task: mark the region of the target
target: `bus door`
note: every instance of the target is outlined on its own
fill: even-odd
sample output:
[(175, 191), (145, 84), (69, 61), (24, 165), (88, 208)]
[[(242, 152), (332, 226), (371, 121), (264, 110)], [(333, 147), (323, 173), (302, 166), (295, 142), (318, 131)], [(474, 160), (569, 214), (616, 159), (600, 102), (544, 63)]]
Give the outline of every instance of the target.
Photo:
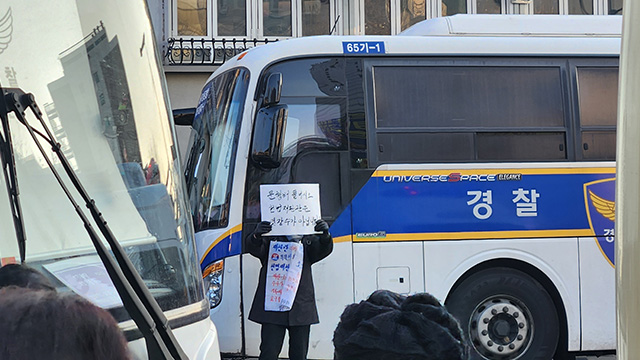
[[(351, 195), (350, 157), (348, 144), (347, 91), (345, 76), (345, 59), (323, 59), (294, 60), (276, 64), (263, 73), (262, 80), (267, 79), (273, 74), (282, 74), (282, 90), (279, 104), (287, 106), (288, 114), (284, 131), (282, 159), (276, 168), (266, 168), (253, 161), (249, 161), (246, 184), (243, 234), (250, 234), (261, 219), (259, 201), (261, 184), (314, 183), (320, 184), (321, 217), (329, 223), (336, 247), (331, 255), (313, 266), (316, 299), (320, 317), (320, 325), (312, 327), (312, 343), (319, 341), (318, 345), (311, 347), (309, 357), (331, 358), (331, 340), (336, 323), (329, 320), (338, 318), (345, 305), (353, 301), (352, 281), (348, 275), (352, 273), (350, 237), (351, 231), (349, 202)], [(245, 317), (249, 312), (258, 279), (260, 262), (246, 253), (243, 257), (242, 272)], [(249, 321), (244, 321), (247, 355), (258, 353), (259, 337), (259, 326)], [(261, 136), (257, 131), (253, 136)]]

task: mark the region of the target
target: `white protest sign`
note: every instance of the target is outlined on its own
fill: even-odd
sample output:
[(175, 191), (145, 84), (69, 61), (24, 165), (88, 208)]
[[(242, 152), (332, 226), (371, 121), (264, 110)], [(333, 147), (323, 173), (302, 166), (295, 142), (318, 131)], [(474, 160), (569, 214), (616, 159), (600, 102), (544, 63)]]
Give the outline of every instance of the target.
[(300, 280), (302, 271), (304, 254), (303, 245), (297, 242), (287, 242), (271, 241), (270, 244), (265, 287), (265, 311), (289, 311), (293, 304)]
[(319, 184), (270, 184), (266, 185), (260, 185), (261, 221), (269, 221), (272, 225), (272, 231), (267, 234), (267, 236), (283, 235), (297, 235), (314, 234), (315, 222), (321, 218)]

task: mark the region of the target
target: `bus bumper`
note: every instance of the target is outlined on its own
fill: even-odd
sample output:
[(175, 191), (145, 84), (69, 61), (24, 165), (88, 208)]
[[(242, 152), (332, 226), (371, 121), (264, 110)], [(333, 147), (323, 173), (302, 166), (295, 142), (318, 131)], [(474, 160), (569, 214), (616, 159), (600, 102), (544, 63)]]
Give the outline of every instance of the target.
[[(174, 335), (189, 359), (194, 360), (221, 360), (217, 330), (211, 319), (207, 318), (197, 322), (172, 330)], [(148, 360), (144, 338), (129, 342), (129, 348), (133, 359), (140, 360)]]

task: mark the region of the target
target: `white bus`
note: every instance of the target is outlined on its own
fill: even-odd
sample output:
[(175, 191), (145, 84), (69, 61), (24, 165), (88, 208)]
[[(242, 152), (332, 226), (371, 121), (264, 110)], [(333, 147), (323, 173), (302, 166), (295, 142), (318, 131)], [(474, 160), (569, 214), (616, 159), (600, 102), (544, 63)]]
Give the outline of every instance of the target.
[[(124, 331), (134, 359), (220, 359), (217, 330), (209, 318), (209, 305), (203, 289), (184, 183), (176, 153), (175, 136), (157, 51), (145, 2), (128, 0), (98, 2), (81, 0), (41, 1), (8, 0), (0, 2), (0, 118), (2, 122), (0, 133), (3, 172), (0, 196), (0, 257), (2, 264), (23, 262), (47, 276), (60, 292), (74, 292), (109, 310)], [(28, 122), (44, 152), (39, 149), (23, 121)], [(70, 197), (63, 190), (51, 169), (57, 172)], [(118, 248), (127, 255), (119, 258)], [(91, 211), (85, 205), (96, 205)]]
[(259, 353), (259, 326), (246, 318), (258, 280), (259, 261), (243, 251), (243, 240), (260, 220), (259, 184), (320, 183), (322, 217), (330, 223), (335, 245), (333, 254), (313, 267), (320, 324), (312, 326), (309, 358), (328, 359), (333, 357), (332, 333), (346, 304), (362, 300), (378, 288), (404, 293), (431, 292), (458, 318), (473, 347), (473, 359), (534, 359), (567, 358), (578, 352), (613, 352), (616, 347), (612, 204), (615, 174), (616, 105), (621, 22), (619, 17), (547, 17), (509, 16), (470, 16), (434, 19), (401, 36), (379, 37), (326, 36), (287, 40), (251, 49), (221, 66), (206, 83), (194, 119), (194, 132), (185, 170), (196, 232), (196, 242), (211, 306), (211, 317), (220, 330), (221, 352), (254, 356)]

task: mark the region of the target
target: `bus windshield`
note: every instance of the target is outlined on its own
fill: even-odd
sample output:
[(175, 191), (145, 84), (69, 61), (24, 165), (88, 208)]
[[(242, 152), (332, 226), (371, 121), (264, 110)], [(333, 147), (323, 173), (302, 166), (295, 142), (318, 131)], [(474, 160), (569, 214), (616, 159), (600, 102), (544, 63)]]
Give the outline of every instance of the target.
[[(195, 247), (167, 104), (152, 34), (148, 24), (134, 17), (146, 11), (143, 2), (120, 1), (103, 5), (89, 1), (64, 0), (53, 3), (46, 1), (6, 1), (0, 4), (0, 85), (4, 88), (18, 88), (33, 95), (43, 113), (44, 123), (54, 135), (68, 161), (161, 308), (165, 311), (192, 305), (192, 312), (207, 317), (200, 272), (195, 259)], [(72, 291), (111, 311), (120, 323), (130, 318), (92, 244), (82, 222), (57, 182), (30, 135), (13, 113), (9, 117), (26, 239), (26, 263), (49, 277), (60, 291)], [(18, 262), (20, 258), (7, 192), (0, 190), (0, 257), (3, 263)], [(73, 189), (58, 159), (47, 144), (42, 144), (69, 189)], [(57, 14), (42, 24), (30, 18), (32, 12)], [(37, 129), (43, 130), (32, 113), (27, 111), (27, 121)], [(187, 312), (177, 310), (170, 320), (186, 316)], [(82, 198), (72, 190), (75, 201), (84, 208)]]
[(196, 229), (214, 228), (226, 226), (228, 222), (229, 204), (238, 137), (249, 79), (249, 72), (245, 69), (236, 69), (217, 77), (205, 86), (195, 114), (193, 126), (197, 134), (192, 139), (186, 170), (186, 177), (194, 219), (194, 224)]

